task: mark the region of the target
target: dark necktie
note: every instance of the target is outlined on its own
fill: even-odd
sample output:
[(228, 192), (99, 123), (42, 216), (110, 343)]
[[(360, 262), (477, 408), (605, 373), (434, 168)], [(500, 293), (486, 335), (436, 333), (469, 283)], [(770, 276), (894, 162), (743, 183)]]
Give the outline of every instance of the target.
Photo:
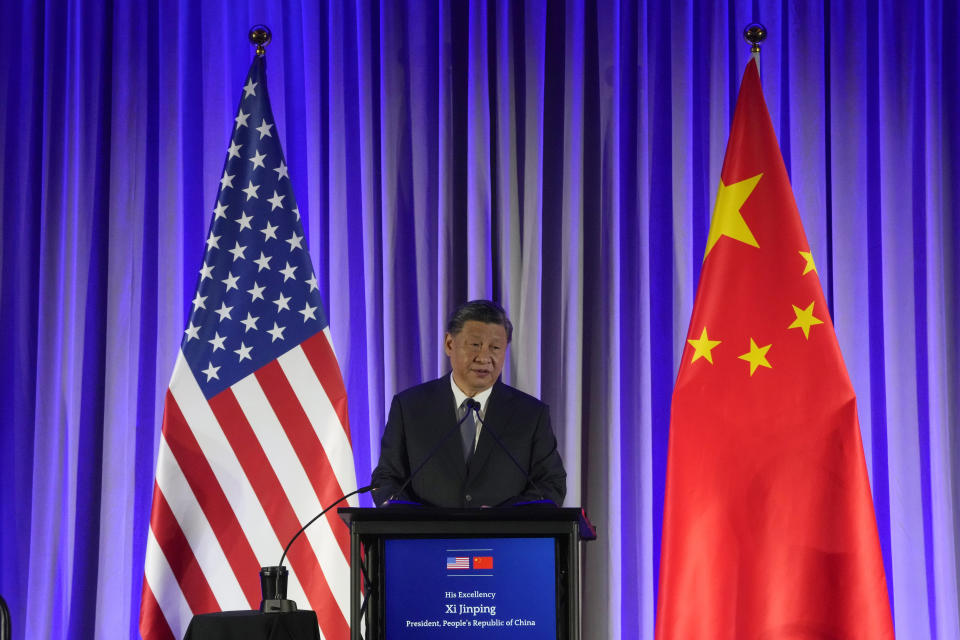
[(466, 412), (466, 416), (461, 424), (461, 430), (462, 448), (465, 462), (469, 465), (471, 459), (474, 452), (475, 441), (476, 437), (476, 414), (470, 407), (473, 399), (467, 398), (461, 406), (461, 410)]

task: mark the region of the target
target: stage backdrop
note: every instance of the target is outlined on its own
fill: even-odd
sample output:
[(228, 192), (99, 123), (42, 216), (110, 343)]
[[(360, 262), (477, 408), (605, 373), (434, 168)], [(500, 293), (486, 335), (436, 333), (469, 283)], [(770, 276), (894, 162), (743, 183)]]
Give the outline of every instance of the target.
[(749, 53), (739, 34), (754, 19), (771, 31), (760, 64), (764, 90), (859, 403), (861, 425), (898, 638), (957, 639), (960, 488), (960, 234), (956, 185), (960, 185), (960, 22), (954, 2), (581, 2), (241, 2), (90, 1), (34, 3), (4, 0), (0, 92), (0, 198), (2, 202), (0, 408), (0, 591), (12, 606), (16, 638), (135, 637), (161, 408), (193, 294), (237, 100), (252, 53), (245, 34), (258, 21), (273, 28), (267, 70), (274, 111), (348, 391), (357, 476), (362, 484), (375, 463), (386, 409), (394, 391), (446, 371), (440, 339), (448, 310), (467, 297), (493, 297), (507, 308), (517, 326), (504, 379), (549, 402), (569, 475), (568, 505), (585, 505), (601, 535), (585, 549), (584, 637), (652, 639), (671, 393), (688, 324), (737, 87)]

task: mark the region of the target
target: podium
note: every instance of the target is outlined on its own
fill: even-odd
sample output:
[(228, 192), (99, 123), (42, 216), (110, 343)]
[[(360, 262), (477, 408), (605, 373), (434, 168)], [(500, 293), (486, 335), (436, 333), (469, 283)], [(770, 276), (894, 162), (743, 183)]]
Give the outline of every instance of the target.
[(439, 509), (415, 506), (393, 506), (382, 508), (340, 508), (338, 512), (351, 531), (351, 638), (371, 640), (402, 637), (444, 637), (454, 631), (463, 639), (483, 637), (576, 640), (580, 639), (580, 540), (593, 540), (597, 535), (581, 509), (535, 506), (486, 509)]
[(255, 610), (239, 610), (198, 614), (193, 616), (182, 640), (262, 640), (268, 638), (306, 640), (320, 640), (317, 616), (315, 612), (310, 610), (295, 611), (283, 613), (265, 613)]

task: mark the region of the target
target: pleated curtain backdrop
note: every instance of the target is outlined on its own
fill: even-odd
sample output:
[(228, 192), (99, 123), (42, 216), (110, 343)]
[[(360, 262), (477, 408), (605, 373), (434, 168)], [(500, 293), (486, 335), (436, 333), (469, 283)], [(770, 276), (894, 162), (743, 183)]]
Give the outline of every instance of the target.
[(364, 484), (377, 460), (386, 409), (394, 392), (447, 370), (440, 341), (449, 309), (469, 297), (501, 300), (517, 325), (504, 380), (548, 401), (569, 475), (567, 505), (584, 505), (601, 535), (584, 550), (584, 638), (653, 638), (671, 392), (694, 297), (736, 92), (749, 52), (740, 32), (753, 20), (769, 29), (760, 64), (764, 91), (855, 390), (898, 638), (959, 639), (960, 507), (960, 336), (958, 195), (960, 180), (960, 20), (955, 2), (590, 1), (176, 2), (3, 2), (4, 51), (0, 60), (0, 321), (4, 350), (0, 371), (0, 591), (12, 607), (15, 638), (135, 638), (162, 402), (189, 310), (237, 100), (252, 51), (245, 34), (257, 22), (274, 31), (267, 53), (271, 98), (349, 397), (357, 479)]

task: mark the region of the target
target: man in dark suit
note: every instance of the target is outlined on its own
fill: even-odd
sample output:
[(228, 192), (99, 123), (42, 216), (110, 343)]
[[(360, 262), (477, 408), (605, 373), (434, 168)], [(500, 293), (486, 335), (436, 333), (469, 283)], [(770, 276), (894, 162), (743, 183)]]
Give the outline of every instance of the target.
[(488, 300), (465, 302), (450, 316), (443, 344), (451, 365), (451, 375), (415, 386), (394, 396), (382, 439), (380, 461), (372, 476), (374, 502), (379, 506), (392, 502), (414, 502), (440, 507), (475, 507), (549, 501), (560, 505), (565, 495), (565, 473), (551, 426), (548, 407), (542, 402), (499, 381), (513, 327), (502, 307)]

